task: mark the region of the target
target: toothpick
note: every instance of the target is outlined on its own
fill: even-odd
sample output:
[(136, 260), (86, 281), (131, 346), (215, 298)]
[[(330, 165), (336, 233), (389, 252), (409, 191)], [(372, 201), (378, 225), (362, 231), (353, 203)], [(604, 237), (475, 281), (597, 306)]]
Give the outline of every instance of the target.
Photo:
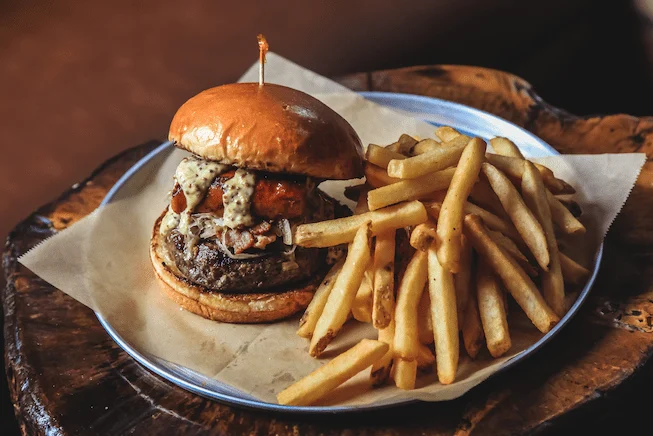
[(261, 88), (264, 84), (264, 73), (265, 67), (264, 67), (266, 60), (266, 54), (269, 48), (268, 42), (263, 34), (260, 34), (257, 36), (259, 48), (259, 85)]

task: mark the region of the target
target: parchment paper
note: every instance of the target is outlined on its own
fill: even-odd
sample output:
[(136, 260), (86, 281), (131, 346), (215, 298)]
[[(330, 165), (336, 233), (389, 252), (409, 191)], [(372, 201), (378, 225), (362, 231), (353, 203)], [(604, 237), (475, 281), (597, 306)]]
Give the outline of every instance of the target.
[[(122, 337), (139, 351), (179, 364), (227, 384), (240, 391), (267, 402), (276, 402), (276, 393), (323, 364), (331, 357), (353, 345), (363, 337), (375, 338), (375, 332), (370, 326), (351, 321), (328, 349), (324, 359), (316, 360), (307, 355), (307, 341), (295, 335), (298, 317), (286, 321), (263, 325), (237, 325), (212, 322), (182, 310), (158, 291), (149, 258), (148, 251), (153, 222), (164, 208), (176, 166), (187, 153), (180, 150), (169, 150), (159, 155), (128, 181), (115, 201), (46, 241), (20, 258), (20, 262), (47, 281), (104, 316)], [(627, 197), (645, 160), (644, 154), (609, 154), (590, 156), (567, 156), (538, 159), (576, 187), (588, 230), (582, 262), (590, 266), (596, 249)], [(372, 103), (339, 85), (270, 53), (266, 70), (268, 81), (285, 84), (313, 94), (336, 110), (352, 124), (364, 143), (388, 144), (396, 140), (402, 132), (424, 137), (432, 135), (432, 126)], [(485, 351), (476, 361), (462, 359), (456, 383), (446, 386), (435, 383), (433, 373), (421, 376), (415, 391), (402, 391), (390, 386), (371, 390), (368, 384), (368, 371), (363, 372), (323, 400), (321, 404), (364, 404), (390, 401), (396, 397), (437, 401), (452, 399), (460, 396), (495, 372), (507, 361), (535, 342), (541, 336), (517, 310), (510, 317), (513, 346), (507, 356), (493, 361)], [(322, 188), (342, 199), (342, 183), (323, 184)], [(256, 70), (253, 66), (240, 80), (257, 81)]]

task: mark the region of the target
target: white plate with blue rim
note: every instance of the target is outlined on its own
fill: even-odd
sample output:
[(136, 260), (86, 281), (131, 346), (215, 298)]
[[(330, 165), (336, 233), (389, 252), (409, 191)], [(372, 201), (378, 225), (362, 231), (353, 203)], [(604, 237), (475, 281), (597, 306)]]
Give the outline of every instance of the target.
[[(363, 92), (363, 96), (371, 101), (397, 110), (435, 125), (449, 125), (470, 136), (477, 136), (487, 140), (496, 136), (504, 136), (512, 139), (527, 157), (537, 157), (559, 155), (557, 151), (536, 136), (516, 125), (489, 113), (460, 104), (428, 97), (404, 94), (372, 92)], [(312, 406), (306, 407), (288, 406), (264, 402), (236, 389), (184, 367), (141, 352), (130, 345), (116, 331), (100, 314), (96, 314), (101, 324), (116, 343), (143, 366), (177, 386), (207, 398), (231, 405), (255, 409), (279, 412), (316, 414), (327, 413), (358, 412), (390, 407), (411, 402), (404, 400), (393, 400), (357, 406)], [(603, 252), (603, 244), (597, 250), (591, 270), (591, 275), (571, 309), (553, 329), (524, 351), (506, 362), (495, 375), (519, 363), (539, 350), (561, 330), (577, 312), (586, 299), (596, 278)], [(106, 205), (118, 196), (125, 183), (155, 157), (172, 147), (171, 142), (166, 142), (144, 157), (125, 173), (109, 192), (101, 204)]]

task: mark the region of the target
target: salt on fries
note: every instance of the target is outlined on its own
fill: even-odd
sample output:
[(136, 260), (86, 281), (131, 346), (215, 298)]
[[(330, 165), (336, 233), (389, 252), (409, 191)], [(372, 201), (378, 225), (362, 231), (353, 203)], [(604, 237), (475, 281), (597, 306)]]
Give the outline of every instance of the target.
[[(349, 254), (329, 271), (302, 317), (297, 335), (310, 339), (309, 354), (319, 358), (351, 315), (360, 322), (371, 323), (378, 332), (377, 340), (364, 340), (279, 394), (280, 404), (310, 405), (368, 366), (372, 385), (393, 382), (399, 389), (415, 389), (418, 372), (434, 370), (440, 383), (455, 383), (461, 346), (472, 360), (485, 348), (494, 358), (507, 354), (512, 346), (507, 299), (509, 293), (539, 331), (545, 333), (551, 330), (574, 302), (578, 288), (591, 274), (586, 268), (560, 251), (559, 238), (585, 232), (578, 205), (566, 198), (575, 189), (555, 176), (551, 169), (528, 161), (513, 142), (500, 136), (489, 141), (496, 154), (486, 153), (486, 141), (463, 135), (447, 125), (436, 129), (436, 137), (418, 140), (405, 134), (395, 143), (385, 147), (370, 145), (366, 153), (366, 184), (350, 189), (348, 196), (359, 199), (354, 216), (298, 226), (293, 237), (296, 244), (305, 247), (328, 247), (349, 244)], [(409, 248), (400, 236), (408, 231)], [(411, 249), (410, 262), (395, 255), (406, 256)], [(542, 283), (539, 289), (531, 277)]]

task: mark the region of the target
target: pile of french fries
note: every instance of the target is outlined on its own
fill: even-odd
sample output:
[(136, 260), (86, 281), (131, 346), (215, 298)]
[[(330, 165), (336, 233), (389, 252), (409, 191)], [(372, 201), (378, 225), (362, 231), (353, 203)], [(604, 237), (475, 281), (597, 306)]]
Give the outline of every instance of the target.
[[(278, 394), (280, 404), (310, 405), (368, 366), (374, 386), (392, 381), (400, 389), (414, 390), (418, 371), (435, 367), (439, 383), (447, 384), (455, 382), (461, 347), (474, 360), (485, 345), (491, 357), (500, 357), (512, 348), (507, 306), (509, 294), (541, 333), (547, 333), (564, 315), (578, 294), (566, 289), (584, 283), (590, 272), (560, 251), (560, 237), (585, 232), (585, 227), (570, 210), (581, 210), (566, 196), (576, 191), (548, 168), (525, 159), (515, 143), (500, 136), (489, 141), (495, 153), (488, 153), (485, 140), (466, 136), (447, 126), (436, 129), (436, 139), (417, 140), (405, 134), (387, 148), (371, 144), (366, 151), (366, 183), (348, 190), (359, 197), (354, 216), (298, 226), (294, 236), (296, 245), (307, 247), (330, 247), (348, 243), (347, 257), (335, 265), (323, 280), (300, 322), (297, 334), (310, 340), (309, 354), (319, 358), (350, 317), (373, 325), (378, 332), (377, 340), (365, 340)], [(396, 256), (397, 232), (408, 232), (413, 255), (403, 268)]]

